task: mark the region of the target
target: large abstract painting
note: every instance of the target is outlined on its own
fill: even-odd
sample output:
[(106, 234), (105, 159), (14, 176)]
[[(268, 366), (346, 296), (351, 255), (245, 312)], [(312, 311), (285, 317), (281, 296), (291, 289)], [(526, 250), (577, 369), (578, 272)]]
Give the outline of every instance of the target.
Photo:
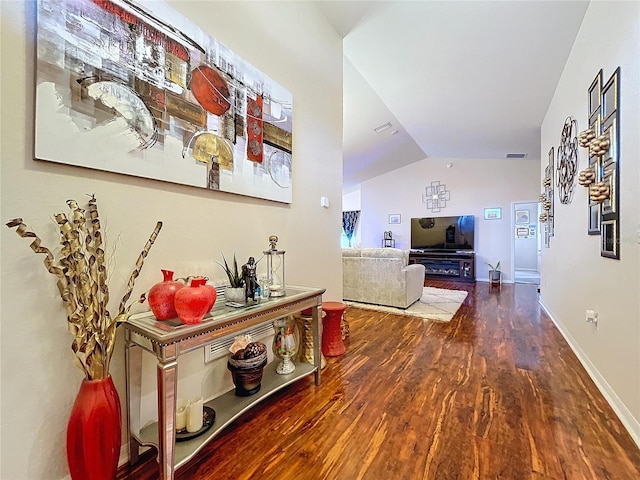
[(159, 18), (136, 3), (120, 0), (37, 0), (37, 61), (35, 155), (37, 159), (80, 166), (289, 203), (292, 199), (292, 96), (286, 89), (253, 67), (192, 23), (183, 21), (180, 29), (173, 27), (171, 18)]

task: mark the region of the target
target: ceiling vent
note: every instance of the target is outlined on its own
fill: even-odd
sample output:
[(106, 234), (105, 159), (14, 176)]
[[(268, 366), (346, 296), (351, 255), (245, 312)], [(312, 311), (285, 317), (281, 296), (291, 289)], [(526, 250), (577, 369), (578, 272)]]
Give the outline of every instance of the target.
[(384, 123), (374, 128), (374, 130), (376, 133), (380, 133), (387, 129), (391, 127), (393, 125), (389, 122)]
[(528, 154), (524, 153), (507, 153), (505, 157), (505, 158), (510, 159), (522, 159), (526, 158)]

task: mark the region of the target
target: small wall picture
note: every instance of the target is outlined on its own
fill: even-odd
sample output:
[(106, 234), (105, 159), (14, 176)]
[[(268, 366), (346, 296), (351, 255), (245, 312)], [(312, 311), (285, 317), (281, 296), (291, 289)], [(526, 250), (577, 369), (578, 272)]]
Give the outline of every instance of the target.
[(388, 218), (388, 223), (391, 224), (400, 224), (401, 222), (401, 215), (399, 214), (390, 214)]
[(515, 213), (515, 223), (518, 224), (529, 224), (530, 217), (530, 213), (529, 210), (516, 210)]
[(500, 206), (495, 208), (485, 208), (484, 211), (484, 219), (487, 220), (492, 220), (501, 219), (501, 210)]

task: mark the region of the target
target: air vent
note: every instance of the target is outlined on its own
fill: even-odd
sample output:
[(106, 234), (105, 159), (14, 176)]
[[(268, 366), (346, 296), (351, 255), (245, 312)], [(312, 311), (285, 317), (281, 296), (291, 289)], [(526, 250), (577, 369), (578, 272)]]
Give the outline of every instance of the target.
[(391, 127), (393, 125), (389, 122), (387, 122), (374, 128), (374, 130), (376, 133), (380, 133), (387, 129)]
[(507, 153), (505, 158), (510, 159), (522, 159), (526, 158), (528, 154), (524, 153)]
[(222, 357), (229, 354), (229, 348), (233, 344), (235, 336), (245, 334), (250, 334), (253, 341), (258, 341), (274, 333), (273, 327), (271, 322), (261, 325), (260, 325), (260, 326), (224, 337), (212, 343), (205, 346), (205, 363)]

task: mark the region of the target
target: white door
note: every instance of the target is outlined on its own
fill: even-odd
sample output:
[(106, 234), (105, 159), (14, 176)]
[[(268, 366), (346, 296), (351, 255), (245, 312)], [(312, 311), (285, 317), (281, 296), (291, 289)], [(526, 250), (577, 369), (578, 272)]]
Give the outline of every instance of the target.
[(514, 202), (512, 205), (513, 248), (514, 254), (514, 276), (513, 276), (515, 283), (528, 283), (539, 284), (540, 278), (539, 238), (539, 227), (538, 216), (539, 202), (532, 202)]

